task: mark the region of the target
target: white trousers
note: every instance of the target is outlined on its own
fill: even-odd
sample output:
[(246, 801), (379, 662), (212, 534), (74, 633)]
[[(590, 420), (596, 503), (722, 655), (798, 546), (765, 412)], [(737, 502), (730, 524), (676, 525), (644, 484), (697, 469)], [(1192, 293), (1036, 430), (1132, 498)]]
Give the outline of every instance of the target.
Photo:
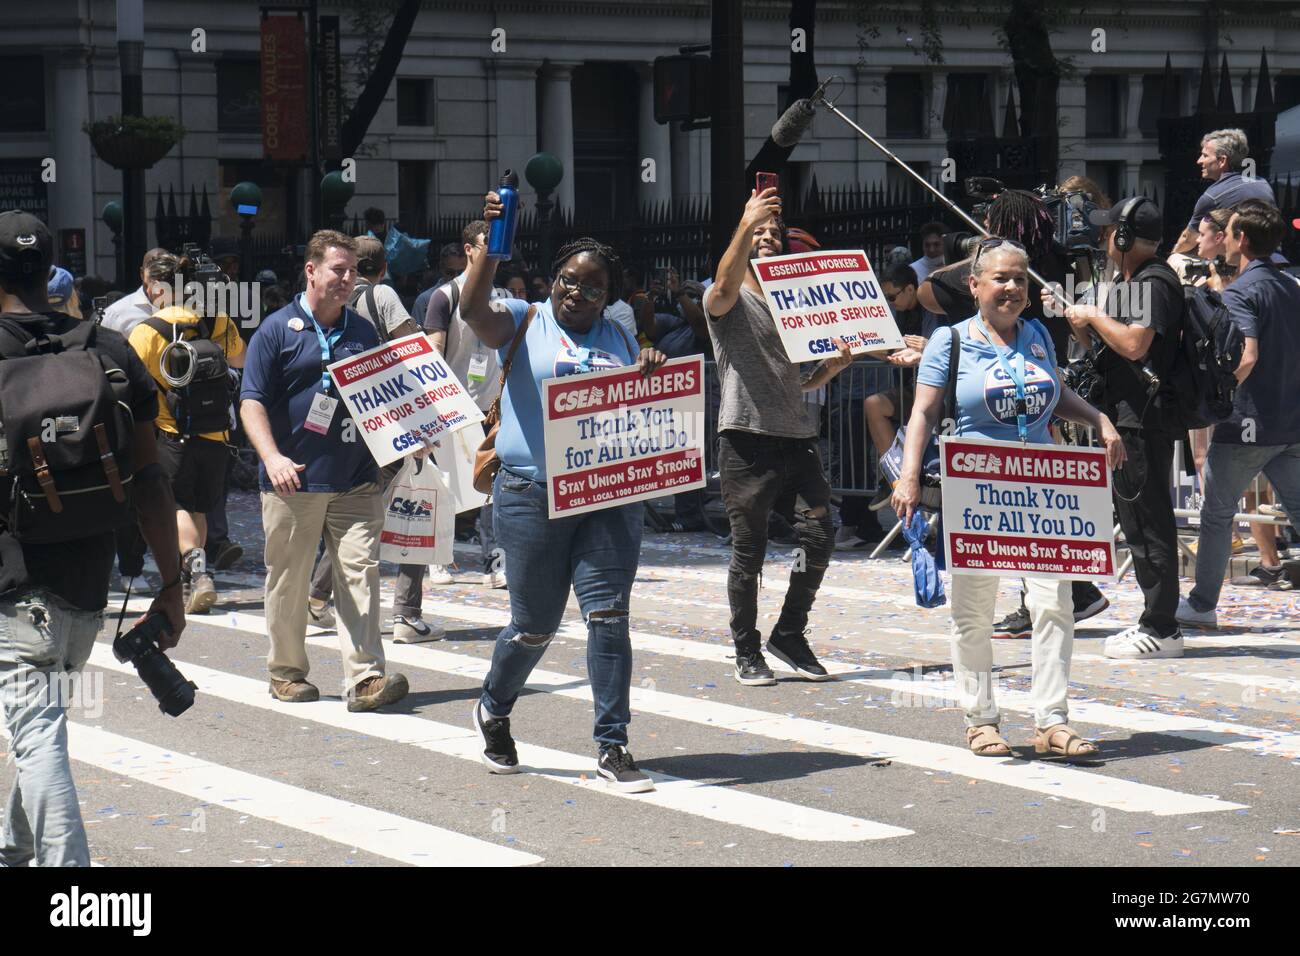
[[(955, 573), (951, 575), (952, 653), (957, 699), (964, 709), (967, 727), (999, 723), (1000, 717), (993, 689), (992, 631), (999, 577)], [(1074, 630), (1073, 611), (1070, 581), (1026, 577), (1026, 602), (1032, 625), (1032, 701), (1036, 727), (1042, 729), (1067, 721), (1068, 682)]]

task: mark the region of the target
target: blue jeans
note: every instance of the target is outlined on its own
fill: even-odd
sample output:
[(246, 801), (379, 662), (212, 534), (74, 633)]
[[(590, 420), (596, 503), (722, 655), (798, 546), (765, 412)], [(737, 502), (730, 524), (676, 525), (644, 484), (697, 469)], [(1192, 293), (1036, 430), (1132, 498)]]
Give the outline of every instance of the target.
[(68, 757), (65, 681), (86, 663), (102, 624), (102, 613), (77, 609), (45, 590), (31, 589), (9, 594), (0, 604), (0, 700), (16, 766), (15, 783), (8, 799), (0, 866), (26, 866), (34, 857), (40, 866), (90, 866), (89, 851)]
[(499, 633), (481, 699), (484, 710), (494, 717), (508, 717), (518, 697), (561, 622), (571, 586), (588, 627), (587, 664), (595, 711), (594, 737), (598, 745), (627, 744), (632, 663), (628, 613), (631, 587), (638, 567), (644, 507), (639, 503), (549, 520), (546, 485), (501, 469), (494, 483), (493, 493), (496, 539), (506, 555), (506, 573), (511, 604), (511, 622)]
[(1231, 551), (1231, 537), (1239, 501), (1256, 476), (1263, 473), (1272, 485), (1293, 526), (1300, 527), (1300, 443), (1268, 446), (1211, 442), (1204, 468), (1204, 499), (1201, 512), (1195, 583), (1188, 600), (1193, 609), (1203, 612), (1214, 609), (1217, 605)]

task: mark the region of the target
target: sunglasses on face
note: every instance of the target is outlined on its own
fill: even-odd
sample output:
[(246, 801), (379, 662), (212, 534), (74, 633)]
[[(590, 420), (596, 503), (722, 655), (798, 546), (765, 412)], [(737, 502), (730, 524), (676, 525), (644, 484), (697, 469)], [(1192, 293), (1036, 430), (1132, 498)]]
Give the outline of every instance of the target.
[(599, 302), (606, 294), (607, 290), (600, 287), (582, 284), (560, 273), (555, 281), (565, 294), (575, 289), (579, 290), (582, 297), (593, 304)]

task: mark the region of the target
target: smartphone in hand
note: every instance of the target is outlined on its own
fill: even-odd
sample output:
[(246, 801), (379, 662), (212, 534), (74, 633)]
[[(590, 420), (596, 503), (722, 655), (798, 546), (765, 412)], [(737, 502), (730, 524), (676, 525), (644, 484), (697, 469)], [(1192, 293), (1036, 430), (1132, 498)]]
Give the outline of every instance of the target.
[(766, 172), (758, 172), (756, 175), (756, 192), (760, 194), (767, 188), (774, 188), (779, 190), (779, 178), (776, 173)]

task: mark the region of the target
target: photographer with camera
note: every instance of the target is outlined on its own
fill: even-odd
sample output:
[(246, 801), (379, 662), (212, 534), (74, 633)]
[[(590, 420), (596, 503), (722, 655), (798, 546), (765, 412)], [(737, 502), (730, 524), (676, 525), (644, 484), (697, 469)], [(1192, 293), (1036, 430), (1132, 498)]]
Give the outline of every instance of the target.
[[(1230, 540), (1240, 497), (1260, 473), (1272, 483), (1293, 526), (1300, 526), (1300, 383), (1295, 374), (1296, 355), (1300, 353), (1300, 286), (1270, 260), (1283, 235), (1283, 223), (1277, 207), (1252, 199), (1237, 206), (1226, 230), (1226, 252), (1230, 263), (1236, 263), (1237, 275), (1222, 297), (1231, 318), (1245, 336), (1245, 347), (1235, 373), (1239, 384), (1231, 418), (1215, 427), (1205, 466), (1204, 494), (1197, 553), (1195, 588), (1176, 610), (1179, 622), (1199, 627), (1217, 628), (1216, 608), (1231, 550)], [(1261, 547), (1261, 567), (1256, 569), (1264, 584), (1289, 590), (1290, 582), (1274, 551), (1271, 563)]]
[[(53, 238), (43, 222), (28, 213), (0, 212), (0, 401), (5, 411), (5, 501), (13, 500), (0, 541), (0, 696), (17, 772), (7, 807), (0, 864), (89, 865), (89, 851), (67, 754), (66, 703), (54, 688), (85, 665), (103, 621), (115, 551), (114, 528), (127, 517), (134, 496), (141, 531), (153, 552), (164, 583), (150, 609), (149, 620), (166, 622), (155, 646), (173, 648), (185, 626), (174, 509), (170, 487), (158, 462), (153, 423), (158, 411), (155, 384), (124, 338), (115, 332), (50, 309), (45, 289), (53, 254)], [(44, 420), (73, 414), (90, 427), (58, 431), (52, 440), (42, 436)]]
[[(1115, 505), (1146, 605), (1137, 623), (1106, 640), (1105, 656), (1118, 659), (1180, 657), (1184, 642), (1175, 617), (1178, 601), (1177, 530), (1169, 484), (1175, 442), (1182, 430), (1169, 423), (1164, 401), (1156, 399), (1161, 388), (1167, 397), (1186, 319), (1182, 288), (1174, 271), (1156, 254), (1163, 230), (1160, 209), (1148, 198), (1139, 196), (1122, 200), (1109, 210), (1097, 209), (1089, 217), (1092, 224), (1106, 228), (1105, 241), (1108, 258), (1118, 268), (1118, 282), (1097, 299), (1101, 305), (1077, 304), (1063, 310), (1079, 344), (1088, 349), (1099, 379), (1102, 407), (1116, 424), (1127, 451), (1127, 465), (1114, 477)], [(1042, 290), (1043, 307), (1059, 313), (1049, 291)]]
[(203, 318), (183, 305), (179, 296), (186, 283), (195, 280), (194, 262), (168, 254), (155, 257), (146, 268), (148, 301), (157, 309), (152, 316), (134, 327), (128, 341), (158, 385), (161, 400), (157, 418), (159, 459), (171, 485), (175, 503), (186, 613), (206, 614), (217, 601), (216, 587), (206, 565), (207, 513), (221, 506), (226, 492), (232, 380), (228, 370), (243, 367), (245, 345), (232, 320), (224, 314)]

